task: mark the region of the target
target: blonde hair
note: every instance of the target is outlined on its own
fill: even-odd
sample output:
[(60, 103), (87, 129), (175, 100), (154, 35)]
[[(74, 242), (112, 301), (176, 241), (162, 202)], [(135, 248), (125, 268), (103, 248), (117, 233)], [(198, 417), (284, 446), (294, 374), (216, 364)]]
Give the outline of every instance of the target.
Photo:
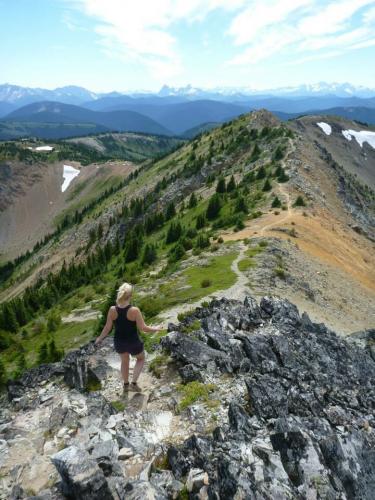
[(131, 284), (127, 283), (123, 283), (119, 288), (118, 290), (116, 302), (119, 304), (119, 303), (123, 303), (131, 297), (133, 288)]

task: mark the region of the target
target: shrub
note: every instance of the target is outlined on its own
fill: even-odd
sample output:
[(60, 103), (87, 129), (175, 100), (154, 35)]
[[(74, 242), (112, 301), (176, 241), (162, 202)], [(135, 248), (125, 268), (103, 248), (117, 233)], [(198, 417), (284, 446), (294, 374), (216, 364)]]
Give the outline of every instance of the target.
[(205, 234), (199, 234), (197, 239), (196, 242), (196, 247), (199, 248), (203, 249), (208, 247), (210, 246), (210, 242), (209, 237)]
[(183, 410), (197, 401), (202, 400), (206, 402), (209, 400), (209, 394), (215, 390), (216, 386), (213, 384), (204, 384), (198, 381), (193, 381), (186, 384), (181, 384), (177, 387), (178, 391), (182, 393), (183, 397), (179, 404), (179, 410)]
[(170, 251), (169, 254), (169, 260), (171, 263), (176, 262), (182, 259), (185, 255), (185, 250), (181, 243), (177, 243)]
[(47, 328), (48, 332), (55, 332), (61, 324), (61, 317), (58, 313), (54, 312), (49, 315), (47, 319)]
[(280, 278), (280, 279), (284, 279), (286, 278), (286, 274), (285, 269), (279, 266), (274, 268), (274, 275)]
[(212, 281), (209, 279), (205, 279), (201, 281), (201, 288), (207, 288), (211, 286), (212, 285)]
[(293, 205), (295, 207), (302, 207), (306, 206), (306, 204), (302, 196), (300, 195), (299, 195)]

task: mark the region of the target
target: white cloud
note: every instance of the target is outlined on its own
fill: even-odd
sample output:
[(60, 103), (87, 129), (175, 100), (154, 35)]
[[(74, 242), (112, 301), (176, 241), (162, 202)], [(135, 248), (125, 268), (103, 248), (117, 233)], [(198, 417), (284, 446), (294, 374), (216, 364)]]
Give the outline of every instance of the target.
[(228, 32), (234, 39), (235, 44), (240, 45), (252, 42), (265, 28), (279, 23), (287, 19), (293, 13), (299, 9), (312, 3), (312, 0), (267, 0), (265, 1), (254, 1), (243, 11), (236, 16), (232, 22)]
[[(306, 53), (304, 57), (298, 59), (299, 62), (339, 55), (346, 50), (351, 50), (372, 45), (372, 38), (375, 19), (375, 8), (367, 8), (375, 4), (375, 0), (335, 0), (328, 3), (318, 0), (253, 0), (248, 7), (234, 18), (228, 31), (235, 45), (244, 47), (241, 51), (228, 62), (232, 65), (244, 65), (257, 63), (278, 53), (285, 55), (294, 63), (293, 59), (297, 54)], [(362, 13), (358, 26), (353, 27), (352, 19), (357, 13)]]
[(182, 66), (178, 49), (178, 40), (171, 33), (174, 24), (181, 22), (190, 23), (203, 21), (210, 12), (220, 9), (230, 12), (235, 11), (246, 3), (246, 0), (125, 0), (65, 0), (72, 6), (80, 9), (85, 14), (95, 19), (97, 23), (95, 30), (99, 36), (107, 54), (113, 49), (116, 56), (128, 60), (134, 60), (148, 67), (152, 74), (160, 79), (180, 73)]
[(336, 1), (332, 2), (315, 14), (302, 19), (299, 25), (299, 29), (304, 36), (319, 36), (319, 35), (336, 33), (345, 28), (345, 23), (361, 8), (375, 2), (372, 0), (346, 0), (342, 1)]
[[(68, 5), (79, 10), (95, 21), (95, 29), (103, 49), (108, 55), (145, 66), (156, 79), (161, 80), (182, 74), (184, 62), (181, 57), (181, 29), (187, 30), (192, 23), (204, 22), (208, 15), (220, 9), (224, 13), (228, 27), (223, 35), (236, 52), (228, 64), (245, 67), (279, 54), (286, 57), (287, 61), (310, 60), (338, 55), (344, 51), (373, 45), (373, 36), (375, 20), (375, 0), (152, 0), (62, 0)], [(66, 15), (65, 22), (70, 29), (75, 29), (74, 17)], [(207, 53), (206, 38), (202, 37), (202, 49)]]

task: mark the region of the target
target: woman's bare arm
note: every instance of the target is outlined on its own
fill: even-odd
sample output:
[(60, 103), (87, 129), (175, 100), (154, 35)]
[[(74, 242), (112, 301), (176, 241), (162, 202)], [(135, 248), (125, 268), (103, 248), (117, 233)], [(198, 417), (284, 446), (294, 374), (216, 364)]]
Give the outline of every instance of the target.
[(113, 322), (115, 318), (113, 308), (111, 307), (108, 312), (107, 316), (107, 320), (105, 325), (101, 333), (97, 338), (95, 341), (95, 344), (99, 344), (111, 331), (113, 326)]
[(133, 307), (134, 311), (135, 319), (137, 326), (138, 329), (143, 332), (148, 333), (153, 333), (158, 331), (162, 328), (161, 327), (160, 325), (155, 327), (149, 326), (145, 324), (143, 316), (140, 310), (136, 307)]

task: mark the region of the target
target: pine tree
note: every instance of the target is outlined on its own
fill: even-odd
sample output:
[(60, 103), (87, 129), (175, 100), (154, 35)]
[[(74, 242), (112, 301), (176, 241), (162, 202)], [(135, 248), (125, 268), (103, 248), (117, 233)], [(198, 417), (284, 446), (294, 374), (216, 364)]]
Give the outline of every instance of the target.
[(239, 196), (236, 201), (235, 207), (235, 211), (236, 213), (239, 212), (247, 213), (248, 211), (248, 209), (245, 198), (243, 196)]
[(273, 207), (271, 208), (280, 208), (282, 204), (280, 200), (277, 196), (275, 196), (271, 206)]
[(201, 249), (206, 248), (210, 246), (210, 242), (209, 237), (205, 234), (199, 234), (196, 243), (196, 247)]
[(157, 256), (155, 245), (151, 244), (146, 244), (144, 248), (143, 255), (142, 254), (141, 264), (144, 265), (149, 265), (153, 263), (156, 260)]
[(57, 350), (56, 345), (54, 340), (53, 339), (49, 342), (48, 349), (48, 361), (51, 362), (56, 362), (60, 360), (62, 358), (63, 354), (61, 351)]
[(182, 233), (182, 227), (180, 222), (172, 222), (169, 227), (168, 230), (166, 238), (166, 243), (169, 244), (175, 242), (181, 237)]
[(299, 195), (296, 200), (294, 204), (293, 205), (293, 206), (298, 207), (302, 207), (306, 206), (306, 204), (302, 196), (300, 195)]
[(39, 364), (43, 364), (48, 362), (49, 355), (48, 351), (48, 347), (46, 342), (45, 342), (41, 344), (38, 350), (38, 354), (37, 363)]
[(197, 199), (195, 193), (196, 192), (193, 192), (190, 197), (189, 202), (189, 209), (191, 209), (197, 206)]
[(176, 214), (175, 206), (173, 202), (170, 202), (167, 207), (165, 216), (166, 220), (169, 220), (175, 216)]
[(12, 302), (8, 302), (3, 304), (2, 319), (3, 324), (2, 327), (3, 329), (10, 332), (15, 333), (17, 332), (19, 326), (16, 317), (13, 304)]
[(210, 198), (209, 203), (206, 211), (206, 215), (207, 219), (211, 220), (216, 218), (219, 214), (221, 207), (221, 201), (220, 196), (216, 193)]
[(206, 224), (206, 218), (204, 214), (202, 213), (197, 216), (196, 223), (196, 229), (198, 230), (203, 228)]
[(257, 143), (254, 146), (251, 156), (250, 161), (256, 161), (259, 157), (261, 153), (261, 151)]
[(226, 185), (225, 178), (220, 178), (217, 183), (216, 189), (216, 193), (225, 193), (226, 191)]
[(173, 263), (174, 262), (176, 262), (182, 259), (182, 256), (183, 258), (185, 254), (185, 250), (181, 243), (179, 242), (173, 247), (169, 253), (169, 261)]
[(264, 179), (266, 176), (266, 171), (264, 167), (265, 166), (261, 166), (258, 171), (257, 174), (256, 178), (259, 180)]
[(284, 156), (284, 149), (279, 145), (276, 149), (274, 153), (273, 158), (274, 161), (278, 161), (282, 159)]
[(231, 192), (235, 190), (236, 188), (236, 183), (233, 175), (232, 175), (228, 183), (227, 188), (227, 192)]
[(0, 358), (0, 387), (3, 387), (5, 384), (7, 380), (6, 372), (5, 367), (3, 363)]
[(272, 186), (268, 178), (265, 181), (265, 182), (262, 189), (265, 192), (270, 191), (272, 188)]

